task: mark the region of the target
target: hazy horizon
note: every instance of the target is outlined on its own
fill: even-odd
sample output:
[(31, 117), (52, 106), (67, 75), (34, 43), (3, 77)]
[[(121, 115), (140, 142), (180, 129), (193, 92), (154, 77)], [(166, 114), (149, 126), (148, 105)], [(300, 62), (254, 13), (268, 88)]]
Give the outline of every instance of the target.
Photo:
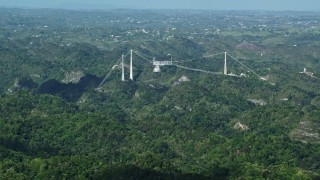
[(33, 8), (50, 8), (73, 9), (111, 9), (118, 8), (141, 9), (184, 9), (207, 10), (257, 10), (280, 11), (320, 11), (320, 0), (281, 0), (279, 3), (279, 0), (261, 0), (258, 4), (257, 0), (241, 0), (241, 4), (238, 0), (179, 0), (163, 0), (159, 1), (153, 0), (108, 0), (107, 2), (103, 0), (56, 0), (47, 2), (39, 0), (1, 0), (0, 5), (2, 7), (10, 7)]

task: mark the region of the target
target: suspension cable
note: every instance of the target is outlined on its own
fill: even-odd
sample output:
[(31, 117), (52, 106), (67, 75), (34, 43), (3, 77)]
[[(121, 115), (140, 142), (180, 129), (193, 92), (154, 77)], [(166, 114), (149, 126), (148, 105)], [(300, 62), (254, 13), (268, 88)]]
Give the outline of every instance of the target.
[(236, 61), (243, 66), (248, 70), (260, 78), (260, 79), (264, 80), (266, 79), (262, 77), (256, 73), (248, 67), (238, 60), (228, 53), (227, 53), (232, 59)]
[(172, 64), (175, 66), (179, 68), (180, 68), (193, 71), (201, 72), (211, 74), (223, 74), (219, 72), (213, 72), (200, 69), (185, 67), (187, 66), (176, 65), (178, 64)]
[(115, 66), (120, 63), (120, 62), (122, 58), (121, 56), (120, 58), (117, 62), (116, 65), (114, 65), (108, 73), (103, 80), (102, 80), (97, 89), (98, 89), (104, 84), (107, 79), (111, 74), (114, 69), (114, 66)]
[(224, 54), (224, 52), (220, 53), (218, 53), (205, 56), (200, 57), (200, 58), (192, 59), (182, 60), (178, 62), (188, 62), (197, 60), (207, 58), (216, 56), (222, 54)]
[(145, 56), (140, 54), (139, 52), (135, 51), (133, 51), (135, 54), (142, 58), (150, 63), (151, 62), (150, 59), (149, 59)]

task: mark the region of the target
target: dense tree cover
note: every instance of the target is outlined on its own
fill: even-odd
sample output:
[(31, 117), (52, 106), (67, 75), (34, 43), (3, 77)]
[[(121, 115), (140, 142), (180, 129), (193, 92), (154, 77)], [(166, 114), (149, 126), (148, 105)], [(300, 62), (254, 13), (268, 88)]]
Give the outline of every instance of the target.
[[(318, 32), (312, 29), (305, 29), (309, 24), (318, 25), (305, 19), (317, 19), (317, 14), (298, 14), (291, 17), (284, 12), (276, 14), (284, 19), (269, 14), (257, 21), (258, 15), (251, 12), (146, 11), (140, 12), (128, 10), (97, 12), (72, 12), (60, 10), (42, 10), (0, 9), (0, 75), (0, 179), (305, 179), (320, 178), (320, 112), (320, 84), (318, 79), (300, 73), (304, 66), (315, 71), (319, 67)], [(135, 57), (134, 81), (120, 81), (121, 71), (115, 67), (101, 88), (95, 89), (120, 56), (131, 49), (137, 50), (151, 60), (154, 55), (160, 60), (168, 60), (172, 57), (182, 65), (213, 71), (223, 71), (223, 57), (199, 58), (216, 52), (228, 51), (259, 74), (265, 76), (269, 75), (269, 81), (263, 81), (232, 60), (228, 61), (229, 71), (237, 74), (244, 73), (250, 75), (245, 78), (192, 72), (172, 66), (163, 67), (161, 74), (154, 74), (148, 60)], [(267, 105), (260, 106), (247, 99), (263, 100)], [(177, 79), (185, 75), (189, 81), (182, 82)], [(291, 21), (295, 22), (289, 27)]]
[[(111, 89), (118, 93), (114, 94), (108, 92), (90, 91), (83, 96), (84, 100), (80, 102), (67, 101), (55, 96), (43, 94), (36, 94), (26, 91), (19, 91), (13, 94), (2, 95), (0, 99), (1, 145), (2, 152), (1, 172), (3, 177), (18, 178), (39, 178), (50, 177), (54, 179), (65, 178), (88, 178), (117, 177), (120, 173), (124, 177), (135, 177), (142, 178), (155, 177), (173, 179), (173, 178), (194, 177), (210, 178), (215, 177), (225, 178), (229, 177), (264, 178), (306, 178), (315, 177), (319, 169), (320, 146), (316, 144), (306, 144), (292, 140), (289, 136), (290, 131), (295, 128), (300, 120), (306, 118), (318, 120), (317, 114), (312, 111), (307, 114), (290, 104), (272, 105), (257, 107), (245, 99), (231, 92), (221, 92), (218, 86), (224, 82), (223, 78), (216, 77), (217, 85), (204, 87), (200, 82), (188, 82), (165, 89), (161, 87), (155, 89), (137, 82), (122, 82), (115, 80), (120, 86), (111, 86), (112, 82), (107, 83), (105, 89)], [(233, 130), (233, 126), (238, 120), (250, 127), (248, 131)], [(139, 99), (134, 92), (140, 92)], [(230, 80), (235, 83), (240, 79)]]

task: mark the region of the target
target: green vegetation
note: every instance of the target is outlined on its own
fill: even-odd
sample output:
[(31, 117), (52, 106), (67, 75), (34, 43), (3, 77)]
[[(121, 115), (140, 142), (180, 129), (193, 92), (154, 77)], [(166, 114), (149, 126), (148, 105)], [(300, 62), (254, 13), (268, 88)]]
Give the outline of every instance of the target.
[[(155, 11), (113, 10), (94, 12), (51, 10), (0, 9), (0, 59), (1, 65), (0, 94), (0, 179), (320, 179), (320, 86), (319, 79), (300, 73), (305, 67), (319, 77), (319, 32), (315, 29), (320, 27), (316, 20), (320, 15), (316, 13), (288, 12), (256, 13), (248, 12), (173, 11), (159, 10)], [(260, 75), (269, 77), (269, 81), (263, 81), (232, 60), (228, 61), (229, 71), (237, 74), (244, 73), (249, 77), (236, 77), (192, 72), (172, 66), (162, 67), (162, 73), (153, 74), (151, 64), (140, 58), (135, 57), (135, 81), (120, 81), (121, 71), (116, 66), (100, 89), (96, 89), (103, 78), (116, 63), (120, 56), (132, 48), (151, 58), (155, 56), (161, 60), (172, 58), (184, 66), (219, 72), (223, 70), (223, 57), (198, 58), (226, 50)], [(178, 81), (183, 75), (189, 80), (184, 82)]]

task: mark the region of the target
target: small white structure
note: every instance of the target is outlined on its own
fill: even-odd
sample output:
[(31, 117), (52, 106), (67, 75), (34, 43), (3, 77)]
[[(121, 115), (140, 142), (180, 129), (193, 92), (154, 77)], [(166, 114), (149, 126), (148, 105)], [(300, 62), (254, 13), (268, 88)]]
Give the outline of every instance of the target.
[(241, 131), (249, 130), (249, 127), (246, 125), (239, 122), (237, 122), (233, 127), (234, 129), (243, 130)]
[(309, 72), (307, 71), (305, 67), (302, 69), (304, 69), (303, 72), (299, 72), (302, 74), (305, 74), (311, 77), (316, 78), (313, 74), (315, 73)]
[(243, 73), (242, 74), (241, 72), (240, 77), (247, 77), (249, 76)]
[(117, 64), (113, 66), (112, 69), (113, 70), (115, 70), (119, 65), (117, 65)]
[(252, 102), (256, 105), (260, 105), (263, 106), (267, 104), (264, 100), (260, 99), (248, 99), (248, 101)]
[(190, 81), (190, 79), (184, 75), (183, 75), (177, 80), (180, 82), (186, 82)]
[(153, 70), (153, 72), (157, 73), (161, 72), (160, 66), (158, 65), (157, 64)]
[(190, 80), (187, 76), (183, 75), (172, 85), (178, 85), (182, 83), (183, 82), (189, 82)]
[(270, 78), (270, 76), (269, 75), (261, 77), (261, 80), (268, 81)]

